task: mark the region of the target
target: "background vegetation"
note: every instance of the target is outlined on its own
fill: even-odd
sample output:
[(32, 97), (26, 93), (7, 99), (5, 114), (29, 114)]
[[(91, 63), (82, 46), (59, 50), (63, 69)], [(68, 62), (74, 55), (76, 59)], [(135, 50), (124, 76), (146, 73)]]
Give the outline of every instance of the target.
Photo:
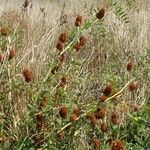
[(45, 150), (86, 150), (91, 149), (100, 150), (147, 150), (150, 148), (149, 135), (150, 130), (149, 125), (150, 120), (149, 87), (150, 68), (149, 64), (150, 54), (150, 9), (150, 5), (149, 1), (143, 0), (125, 0), (119, 1), (115, 0), (95, 1), (52, 1), (16, 1), (6, 1), (0, 0), (1, 4), (0, 21), (0, 130), (0, 145), (1, 149), (28, 150), (40, 149)]

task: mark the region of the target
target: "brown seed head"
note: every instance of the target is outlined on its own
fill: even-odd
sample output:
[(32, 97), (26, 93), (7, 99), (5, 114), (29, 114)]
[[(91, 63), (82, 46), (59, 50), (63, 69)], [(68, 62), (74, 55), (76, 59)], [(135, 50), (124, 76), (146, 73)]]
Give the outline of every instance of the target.
[(67, 78), (65, 76), (61, 78), (60, 82), (60, 86), (63, 87), (67, 84)]
[(95, 111), (95, 115), (96, 119), (103, 119), (105, 116), (105, 111), (106, 113), (105, 109), (101, 108), (98, 108), (96, 112)]
[(72, 47), (78, 52), (80, 50), (81, 46), (79, 42), (76, 42), (74, 46)]
[(60, 41), (59, 40), (56, 46), (57, 49), (61, 51), (62, 51), (64, 47), (64, 43), (63, 43)]
[(106, 96), (110, 96), (112, 91), (112, 86), (111, 85), (107, 85), (103, 91), (103, 94)]
[(102, 123), (101, 126), (101, 130), (103, 133), (108, 131), (108, 125), (106, 123)]
[(75, 22), (75, 26), (78, 27), (80, 27), (82, 24), (83, 20), (82, 16), (78, 15), (76, 18)]
[(70, 122), (74, 122), (78, 119), (77, 115), (73, 113), (74, 114), (71, 114), (70, 118)]
[(8, 34), (8, 28), (7, 27), (3, 27), (2, 29), (1, 27), (1, 35), (3, 36), (7, 36)]
[(88, 120), (92, 123), (91, 124), (95, 126), (97, 122), (97, 121), (94, 114), (90, 114), (87, 116)]
[(26, 82), (30, 82), (33, 78), (33, 76), (31, 70), (29, 68), (25, 68), (23, 71), (23, 75)]
[(59, 109), (59, 114), (61, 118), (66, 118), (67, 114), (67, 108), (64, 106)]
[(81, 36), (80, 39), (80, 46), (84, 46), (86, 44), (87, 40), (87, 38), (83, 36)]
[(92, 140), (93, 146), (95, 150), (100, 150), (100, 142), (98, 138), (93, 138)]
[(111, 118), (119, 118), (119, 115), (117, 111), (112, 111), (111, 114)]
[(9, 55), (8, 56), (9, 60), (13, 59), (15, 57), (16, 53), (15, 49), (13, 48), (9, 50)]
[(105, 102), (106, 98), (107, 100), (107, 95), (106, 97), (104, 94), (99, 97), (100, 102)]
[(130, 83), (128, 89), (129, 87), (129, 91), (132, 91), (130, 92), (137, 90), (137, 84), (135, 82), (131, 82), (133, 83)]
[(97, 14), (96, 13), (96, 17), (99, 19), (102, 19), (104, 17), (105, 13), (105, 9), (103, 8), (101, 8)]
[(57, 138), (56, 136), (58, 142), (60, 142), (64, 137), (64, 133), (63, 132), (59, 132), (61, 133), (57, 134)]
[(112, 144), (111, 150), (123, 150), (124, 148), (122, 141), (118, 140), (114, 141), (112, 141), (111, 146)]
[(65, 32), (61, 34), (59, 38), (59, 41), (62, 41), (60, 42), (65, 43), (67, 39), (67, 34)]
[(134, 63), (130, 62), (128, 63), (126, 69), (127, 67), (127, 71), (131, 71), (133, 68), (133, 64)]

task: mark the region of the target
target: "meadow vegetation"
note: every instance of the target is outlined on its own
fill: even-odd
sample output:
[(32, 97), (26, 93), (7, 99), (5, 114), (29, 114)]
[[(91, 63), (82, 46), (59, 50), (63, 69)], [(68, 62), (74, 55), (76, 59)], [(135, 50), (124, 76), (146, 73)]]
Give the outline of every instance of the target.
[(51, 6), (51, 13), (46, 7), (40, 7), (37, 2), (26, 0), (20, 2), (16, 0), (16, 4), (15, 9), (7, 9), (0, 13), (0, 149), (9, 150), (66, 150), (150, 150), (150, 105), (149, 101), (150, 95), (150, 88), (149, 84), (150, 72), (150, 18), (149, 14), (150, 3), (145, 1), (135, 0), (124, 0), (120, 1), (114, 0), (96, 1), (92, 2), (88, 1), (74, 1), (72, 6), (71, 1), (62, 5), (56, 4), (59, 8)]

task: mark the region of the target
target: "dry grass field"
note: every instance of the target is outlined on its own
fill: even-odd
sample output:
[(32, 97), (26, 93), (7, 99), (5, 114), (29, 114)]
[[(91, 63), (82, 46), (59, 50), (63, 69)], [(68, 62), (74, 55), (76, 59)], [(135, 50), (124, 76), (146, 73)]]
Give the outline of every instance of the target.
[(0, 0), (0, 149), (5, 150), (109, 150), (150, 150), (150, 101), (150, 39), (150, 0), (144, 0), (65, 0)]

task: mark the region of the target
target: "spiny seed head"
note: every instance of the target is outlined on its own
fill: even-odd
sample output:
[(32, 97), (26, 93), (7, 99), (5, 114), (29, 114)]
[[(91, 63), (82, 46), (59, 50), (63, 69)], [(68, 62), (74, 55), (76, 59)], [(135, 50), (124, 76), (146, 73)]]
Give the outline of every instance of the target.
[(60, 41), (59, 40), (56, 46), (57, 49), (61, 51), (62, 51), (64, 47), (64, 43), (63, 43)]
[(93, 146), (95, 150), (99, 150), (100, 148), (100, 140), (97, 138), (93, 138), (92, 140)]
[(33, 77), (31, 70), (29, 68), (25, 68), (23, 71), (23, 75), (26, 82), (28, 82), (32, 81)]
[(77, 115), (73, 113), (74, 114), (71, 114), (70, 118), (70, 122), (75, 122), (78, 118), (78, 116)]
[(103, 119), (105, 116), (105, 111), (106, 113), (105, 109), (101, 108), (98, 108), (96, 112), (95, 111), (95, 115), (96, 119)]
[(95, 126), (97, 122), (97, 121), (94, 114), (89, 114), (87, 117), (89, 121), (90, 121), (93, 126)]
[(107, 85), (103, 91), (103, 94), (106, 96), (110, 96), (112, 91), (112, 86), (111, 85)]
[(107, 100), (107, 95), (106, 97), (104, 94), (99, 97), (100, 102), (105, 102), (106, 98)]
[(59, 114), (61, 118), (66, 118), (67, 114), (67, 110), (68, 112), (67, 107), (64, 106), (59, 109)]
[(1, 35), (3, 36), (7, 36), (8, 34), (8, 28), (7, 27), (3, 27), (2, 29), (1, 27)]
[(76, 42), (73, 47), (77, 52), (80, 50), (81, 46), (79, 42)]
[(132, 91), (130, 92), (137, 90), (137, 84), (134, 82), (132, 82), (130, 83), (128, 89), (129, 87), (129, 91)]
[(105, 13), (105, 9), (103, 8), (101, 8), (97, 14), (96, 13), (96, 17), (99, 19), (102, 19), (104, 17)]
[(127, 71), (131, 71), (133, 68), (133, 63), (131, 62), (129, 62), (126, 67), (127, 69)]
[(84, 46), (86, 44), (87, 40), (87, 38), (83, 36), (81, 36), (79, 40), (80, 42), (80, 46)]
[(102, 123), (101, 126), (101, 130), (103, 133), (108, 131), (108, 125), (106, 123)]
[(61, 34), (59, 38), (59, 42), (60, 41), (63, 43), (65, 43), (67, 39), (67, 32), (66, 34), (65, 32)]
[(75, 26), (78, 27), (80, 27), (82, 24), (83, 20), (82, 16), (78, 15), (76, 18), (75, 22)]
[(111, 146), (111, 150), (124, 150), (124, 147), (122, 141), (118, 140), (114, 140), (116, 141), (112, 141)]

